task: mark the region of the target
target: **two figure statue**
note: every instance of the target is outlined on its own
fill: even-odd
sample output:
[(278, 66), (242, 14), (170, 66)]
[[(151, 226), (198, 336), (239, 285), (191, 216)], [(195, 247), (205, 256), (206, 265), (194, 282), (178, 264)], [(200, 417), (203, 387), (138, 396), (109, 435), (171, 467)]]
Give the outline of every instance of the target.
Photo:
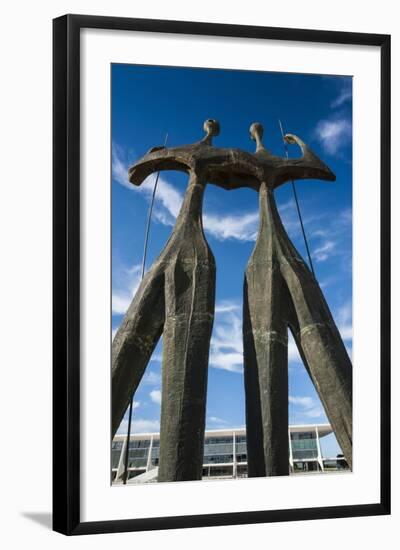
[(262, 124), (252, 123), (250, 134), (257, 144), (254, 155), (236, 148), (217, 148), (212, 145), (212, 138), (219, 134), (219, 123), (213, 119), (204, 122), (205, 137), (197, 143), (174, 148), (155, 147), (129, 169), (129, 181), (138, 186), (152, 173), (162, 170), (178, 170), (189, 174), (189, 182), (175, 226), (165, 247), (144, 278), (114, 338), (112, 352), (112, 435), (113, 437), (137, 388), (159, 339), (163, 333), (162, 390), (158, 481), (196, 480), (202, 477), (208, 361), (215, 303), (215, 261), (204, 235), (202, 223), (202, 203), (207, 182), (231, 190), (248, 186), (259, 193), (260, 222), (257, 240), (245, 273), (243, 311), (244, 368), (248, 467), (248, 477), (289, 474), (288, 421), (288, 327), (292, 333), (306, 369), (314, 384), (350, 468), (352, 464), (352, 367), (347, 352), (319, 286), (306, 264), (291, 242), (282, 224), (274, 198), (274, 189), (289, 180), (312, 178), (334, 181), (335, 175), (297, 136), (286, 134), (285, 141), (300, 146), (302, 156), (295, 160), (272, 155), (262, 144)]

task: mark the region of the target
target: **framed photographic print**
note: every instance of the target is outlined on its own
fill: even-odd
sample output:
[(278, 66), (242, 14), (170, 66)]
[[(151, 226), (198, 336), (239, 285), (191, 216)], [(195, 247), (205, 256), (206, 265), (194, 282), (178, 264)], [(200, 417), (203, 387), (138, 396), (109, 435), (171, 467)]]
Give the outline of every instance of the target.
[(390, 37), (384, 35), (74, 15), (54, 19), (54, 529), (67, 535), (389, 514), (390, 505)]

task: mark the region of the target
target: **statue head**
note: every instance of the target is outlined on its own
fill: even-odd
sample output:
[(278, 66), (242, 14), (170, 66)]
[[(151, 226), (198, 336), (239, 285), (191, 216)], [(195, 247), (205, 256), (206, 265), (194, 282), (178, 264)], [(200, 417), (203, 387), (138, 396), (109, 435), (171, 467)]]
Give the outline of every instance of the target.
[(208, 119), (203, 123), (203, 128), (207, 135), (212, 137), (217, 136), (220, 134), (220, 125), (218, 121), (214, 119)]
[(249, 131), (251, 139), (256, 140), (256, 149), (254, 156), (258, 160), (262, 167), (262, 173), (261, 178), (267, 185), (273, 189), (286, 182), (291, 180), (306, 179), (316, 179), (332, 181), (336, 179), (334, 174), (320, 159), (300, 138), (293, 134), (286, 134), (284, 137), (285, 142), (289, 144), (297, 144), (301, 150), (302, 156), (298, 158), (292, 158), (282, 157), (274, 155), (267, 150), (262, 143), (263, 133), (263, 125), (257, 121), (251, 124)]

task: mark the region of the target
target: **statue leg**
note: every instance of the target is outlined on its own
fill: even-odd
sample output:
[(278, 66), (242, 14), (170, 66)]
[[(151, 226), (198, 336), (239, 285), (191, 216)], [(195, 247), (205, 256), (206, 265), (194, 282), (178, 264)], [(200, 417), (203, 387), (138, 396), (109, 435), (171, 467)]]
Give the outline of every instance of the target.
[(287, 301), (287, 290), (280, 272), (280, 267), (275, 248), (275, 234), (270, 202), (274, 198), (264, 182), (260, 185), (259, 197), (260, 221), (257, 241), (245, 273), (243, 334), (244, 350), (244, 372), (246, 403), (246, 419), (248, 466), (248, 477), (284, 475), (289, 475), (288, 408), (288, 350), (286, 305)]
[(158, 481), (200, 480), (202, 476), (209, 346), (213, 324), (215, 291), (215, 268), (214, 261), (200, 260), (196, 254), (196, 245), (193, 241), (192, 257), (177, 255), (176, 260), (167, 268), (165, 284), (166, 316), (163, 338), (162, 403), (161, 408), (160, 451)]
[(245, 277), (244, 287), (243, 308), (243, 335), (244, 369), (245, 403), (246, 421), (246, 438), (248, 473), (248, 477), (265, 477), (265, 471), (264, 442), (259, 373), (259, 367), (257, 359), (256, 343), (255, 342), (252, 328), (250, 311), (252, 307), (249, 302), (247, 283), (247, 278)]
[(155, 265), (144, 278), (114, 338), (112, 349), (112, 437), (114, 437), (132, 397), (136, 391), (148, 363), (162, 333), (165, 315), (164, 300), (164, 272), (161, 265)]
[(350, 467), (352, 467), (352, 366), (339, 332), (334, 322), (326, 302), (318, 284), (306, 267), (298, 262), (290, 262), (284, 261), (281, 266), (293, 303), (289, 321), (295, 340), (304, 363), (317, 391), (344, 455)]
[(289, 239), (280, 219), (272, 193), (266, 193), (271, 231), (274, 236), (275, 251), (280, 265), (280, 270), (288, 289), (288, 301), (287, 308), (292, 310), (287, 319), (291, 327), (303, 360), (321, 400), (336, 436), (350, 467), (352, 463), (352, 366), (345, 347), (321, 290), (305, 263)]
[(112, 408), (114, 434), (137, 387), (159, 338), (163, 331), (163, 368), (160, 440), (159, 481), (168, 481), (201, 479), (203, 454), (208, 361), (209, 349), (214, 313), (215, 291), (215, 264), (213, 256), (204, 238), (201, 219), (201, 211), (205, 182), (192, 172), (182, 206), (172, 234), (159, 258), (143, 280), (135, 297), (113, 342)]
[(286, 298), (285, 293), (286, 289), (279, 270), (279, 266), (274, 259), (268, 262), (259, 248), (253, 256), (246, 271), (244, 319), (244, 374), (245, 380), (248, 469), (248, 477), (289, 475), (288, 410), (288, 342), (285, 309)]

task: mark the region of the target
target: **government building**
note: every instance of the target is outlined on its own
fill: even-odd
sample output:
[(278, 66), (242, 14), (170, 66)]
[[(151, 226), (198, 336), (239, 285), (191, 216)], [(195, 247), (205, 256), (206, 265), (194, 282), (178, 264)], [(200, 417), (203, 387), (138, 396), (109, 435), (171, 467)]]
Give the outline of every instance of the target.
[[(203, 468), (203, 479), (222, 479), (243, 478), (247, 477), (247, 462), (246, 433), (245, 429), (225, 429), (223, 430), (207, 430), (205, 434)], [(320, 439), (332, 433), (332, 428), (328, 423), (317, 425), (297, 425), (289, 426), (289, 464), (290, 474), (317, 472), (329, 472), (348, 469), (347, 464), (342, 454), (335, 457), (324, 457), (321, 452)], [(159, 433), (144, 433), (130, 435), (128, 465), (128, 484), (153, 482), (157, 481), (159, 453)], [(112, 444), (112, 481), (114, 485), (122, 483), (127, 443), (127, 436), (116, 434)]]

